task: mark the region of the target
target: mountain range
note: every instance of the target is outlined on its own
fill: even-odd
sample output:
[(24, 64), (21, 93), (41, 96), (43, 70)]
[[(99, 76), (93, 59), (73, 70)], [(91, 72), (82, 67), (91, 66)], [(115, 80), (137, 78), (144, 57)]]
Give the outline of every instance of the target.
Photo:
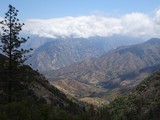
[[(68, 85), (68, 89), (71, 84), (67, 83), (69, 79), (71, 79), (73, 84), (74, 81), (79, 82), (79, 86), (85, 86), (82, 84), (84, 84), (96, 87), (101, 91), (103, 91), (103, 89), (111, 91), (118, 88), (128, 87), (132, 87), (135, 86), (142, 80), (149, 75), (155, 71), (159, 69), (160, 65), (160, 51), (160, 39), (155, 38), (151, 39), (146, 42), (136, 45), (124, 46), (110, 51), (98, 58), (94, 58), (73, 64), (67, 67), (62, 68), (58, 70), (54, 70), (44, 75), (54, 84), (59, 88), (61, 88), (64, 92), (68, 90), (69, 91), (69, 89), (64, 90), (64, 85)], [(104, 96), (99, 93), (96, 93), (94, 97), (101, 95), (102, 96)], [(95, 90), (94, 92), (89, 94), (88, 97), (92, 97), (93, 93), (95, 93)], [(81, 95), (80, 99), (86, 97), (86, 96)], [(67, 92), (72, 94), (73, 92)], [(64, 84), (59, 83), (60, 82)]]
[[(134, 38), (123, 36), (114, 36), (110, 37), (102, 37), (82, 38), (59, 38), (55, 39), (32, 37), (33, 41), (32, 42), (28, 42), (26, 46), (34, 46), (34, 48), (36, 48), (33, 53), (31, 58), (25, 63), (28, 64), (32, 64), (32, 68), (36, 70), (37, 69), (42, 73), (47, 73), (47, 72), (52, 70), (56, 70), (63, 67), (68, 66), (74, 63), (85, 60), (97, 57), (99, 57), (105, 53), (120, 46), (127, 45), (136, 44), (143, 41), (144, 40), (139, 40), (138, 38)], [(37, 46), (35, 47), (34, 45), (35, 43), (39, 43), (35, 45)], [(45, 41), (46, 39), (46, 43)]]

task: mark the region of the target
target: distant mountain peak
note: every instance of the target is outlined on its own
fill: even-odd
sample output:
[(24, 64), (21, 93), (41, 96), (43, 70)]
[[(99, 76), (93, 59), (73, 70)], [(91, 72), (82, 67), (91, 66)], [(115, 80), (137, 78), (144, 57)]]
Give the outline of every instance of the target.
[(152, 38), (145, 43), (148, 43), (153, 44), (160, 43), (160, 38)]

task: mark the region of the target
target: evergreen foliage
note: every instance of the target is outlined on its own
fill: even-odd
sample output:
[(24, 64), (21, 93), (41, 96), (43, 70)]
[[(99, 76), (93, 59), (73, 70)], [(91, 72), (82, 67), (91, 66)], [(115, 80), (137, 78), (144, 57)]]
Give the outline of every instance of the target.
[(160, 116), (160, 71), (158, 71), (151, 76), (145, 79), (137, 86), (123, 95), (117, 98), (106, 107), (105, 110), (109, 112), (109, 117), (110, 115), (111, 120), (159, 120)]
[[(0, 90), (3, 93), (0, 93), (0, 120), (90, 120), (90, 111), (85, 113), (85, 109), (83, 103), (81, 103), (74, 99), (68, 97), (56, 88), (50, 85), (48, 81), (40, 74), (36, 71), (32, 70), (30, 67), (25, 65), (21, 66), (14, 70), (12, 77), (8, 76), (7, 71), (5, 67), (5, 61), (8, 59), (4, 56), (0, 54), (0, 81), (1, 85)], [(9, 95), (8, 90), (7, 88), (6, 90), (6, 86), (8, 86), (8, 80), (9, 78), (12, 83), (12, 100), (9, 104), (6, 99), (2, 99)], [(52, 101), (48, 104), (47, 102), (48, 100)], [(38, 92), (38, 94), (35, 93)], [(37, 95), (42, 95), (40, 96)], [(44, 96), (49, 96), (47, 97)]]
[(9, 5), (9, 9), (5, 16), (4, 20), (0, 22), (2, 30), (2, 33), (0, 33), (2, 45), (0, 45), (0, 48), (5, 54), (9, 59), (9, 69), (12, 69), (13, 63), (23, 63), (26, 59), (26, 58), (25, 54), (29, 52), (33, 49), (28, 50), (21, 48), (21, 44), (26, 42), (29, 38), (29, 36), (27, 39), (23, 37), (19, 37), (19, 34), (22, 29), (22, 28), (24, 25), (24, 23), (20, 23), (18, 18), (17, 17), (19, 11), (14, 7), (11, 5)]
[[(6, 62), (7, 69), (9, 70), (9, 76), (12, 77), (13, 73), (12, 73), (17, 66), (22, 63), (26, 60), (26, 58), (25, 54), (31, 51), (33, 49), (28, 50), (21, 48), (21, 44), (26, 42), (29, 38), (29, 36), (27, 39), (19, 36), (20, 31), (21, 31), (24, 24), (25, 23), (20, 23), (18, 18), (17, 17), (19, 11), (14, 7), (11, 5), (9, 5), (9, 9), (5, 16), (4, 20), (0, 22), (2, 31), (2, 33), (0, 33), (1, 41), (2, 45), (0, 45), (0, 50), (9, 58), (9, 62)], [(7, 101), (11, 102), (12, 86), (12, 82), (9, 78), (8, 80), (9, 84), (8, 83), (9, 95), (9, 100)]]

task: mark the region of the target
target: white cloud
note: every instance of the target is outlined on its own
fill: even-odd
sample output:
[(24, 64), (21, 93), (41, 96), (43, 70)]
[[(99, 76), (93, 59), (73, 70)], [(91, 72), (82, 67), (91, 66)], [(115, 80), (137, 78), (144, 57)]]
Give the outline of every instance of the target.
[(128, 14), (122, 17), (121, 20), (121, 25), (123, 28), (121, 32), (121, 34), (128, 35), (136, 37), (151, 37), (155, 36), (154, 32), (155, 32), (154, 30), (155, 26), (154, 21), (146, 15), (145, 14), (137, 13), (131, 13), (133, 14)]
[(40, 35), (40, 36), (53, 37), (53, 38), (58, 36), (67, 37), (73, 36), (74, 37), (82, 37), (87, 38), (93, 36), (106, 36), (114, 34), (119, 33), (119, 32), (121, 28), (119, 19), (111, 18), (100, 17), (94, 16), (81, 16), (79, 17), (70, 17), (58, 18), (47, 20), (45, 20), (31, 19), (26, 22), (26, 26), (24, 29), (24, 30), (33, 34)]
[(26, 24), (23, 30), (26, 32), (37, 35), (47, 37), (55, 38), (59, 36), (64, 37), (81, 37), (86, 38), (96, 36), (110, 36), (116, 34), (131, 36), (136, 37), (144, 38), (155, 37), (159, 37), (160, 35), (160, 10), (157, 10), (155, 17), (151, 18), (148, 16), (142, 13), (133, 13), (124, 15), (119, 18), (111, 18), (100, 16), (93, 16), (95, 15), (90, 16), (70, 17), (57, 18), (45, 20), (37, 19), (31, 19), (26, 21)]

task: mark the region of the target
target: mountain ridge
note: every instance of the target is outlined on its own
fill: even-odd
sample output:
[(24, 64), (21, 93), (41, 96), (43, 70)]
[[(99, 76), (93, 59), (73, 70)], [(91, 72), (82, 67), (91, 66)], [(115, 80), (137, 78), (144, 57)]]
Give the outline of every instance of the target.
[[(110, 74), (112, 74), (120, 75), (124, 73), (131, 72), (135, 70), (141, 69), (147, 67), (153, 66), (154, 64), (158, 64), (160, 60), (159, 54), (160, 54), (159, 50), (160, 50), (159, 46), (160, 44), (160, 40), (158, 39), (157, 38), (158, 42), (153, 46), (147, 42), (146, 42), (142, 44), (129, 46), (129, 48), (127, 47), (121, 47), (111, 51), (103, 55), (99, 58), (93, 58), (93, 59), (80, 62), (76, 63), (75, 64), (68, 67), (65, 67), (56, 71), (49, 72), (46, 76), (51, 74), (55, 76), (55, 77), (59, 76), (60, 77), (62, 73), (63, 78), (64, 76), (68, 74), (69, 76), (77, 70), (77, 73), (79, 69), (81, 71), (86, 70), (86, 74), (88, 70), (93, 71), (97, 71), (102, 72), (106, 74), (107, 72), (106, 78), (110, 76)], [(143, 48), (145, 50), (142, 50), (142, 46)], [(114, 69), (114, 72), (112, 72), (113, 70), (111, 69)], [(77, 79), (79, 78), (77, 77), (76, 77)]]
[(121, 36), (114, 36), (110, 37), (94, 37), (85, 39), (83, 38), (68, 38), (54, 39), (54, 41), (50, 40), (51, 39), (46, 39), (46, 41), (50, 41), (45, 43), (44, 42), (44, 38), (41, 40), (44, 44), (39, 47), (33, 52), (32, 57), (25, 63), (28, 64), (32, 64), (32, 68), (34, 69), (38, 69), (41, 73), (45, 73), (51, 70), (55, 70), (63, 67), (68, 66), (75, 63), (76, 62), (82, 61), (88, 59), (99, 57), (106, 52), (107, 52), (112, 49), (114, 49), (120, 46), (125, 45), (132, 44), (136, 44), (144, 40), (136, 40), (139, 38), (133, 38)]
[[(95, 58), (76, 63), (67, 67), (62, 68), (58, 70), (53, 71), (46, 74), (45, 75), (49, 80), (53, 82), (56, 80), (63, 80), (65, 77), (64, 81), (68, 79), (72, 79), (84, 84), (94, 86), (100, 89), (104, 88), (107, 90), (111, 90), (128, 86), (131, 87), (135, 86), (142, 80), (160, 68), (159, 63), (160, 65), (160, 39), (151, 39), (151, 40), (141, 44), (128, 46), (120, 47), (116, 49), (112, 50), (98, 58)], [(130, 75), (134, 75), (136, 77), (131, 78)], [(58, 86), (62, 88), (63, 88), (63, 84), (62, 86)]]

